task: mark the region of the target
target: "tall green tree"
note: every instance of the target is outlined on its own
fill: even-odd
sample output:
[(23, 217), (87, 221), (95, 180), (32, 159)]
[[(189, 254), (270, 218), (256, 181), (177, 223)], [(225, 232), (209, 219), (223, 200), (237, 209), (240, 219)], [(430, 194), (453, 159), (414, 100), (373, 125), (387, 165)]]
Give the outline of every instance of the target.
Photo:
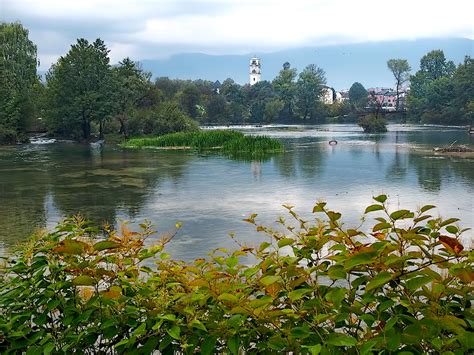
[(287, 118), (291, 119), (293, 116), (293, 109), (295, 100), (296, 92), (296, 85), (295, 80), (297, 75), (297, 71), (295, 68), (291, 68), (290, 63), (286, 62), (283, 65), (283, 69), (280, 71), (278, 76), (273, 80), (272, 85), (274, 90), (276, 94), (284, 103), (284, 117), (282, 118)]
[(251, 122), (263, 122), (264, 120), (267, 122), (272, 122), (277, 120), (281, 111), (283, 110), (284, 104), (281, 106), (276, 115), (272, 114), (267, 116), (267, 112), (266, 105), (275, 98), (275, 93), (272, 86), (270, 82), (264, 80), (255, 84), (251, 86), (244, 86), (243, 91), (247, 90), (246, 100), (249, 112)]
[(59, 59), (52, 67), (47, 74), (47, 87), (50, 104), (50, 109), (48, 113), (48, 122), (50, 130), (60, 135), (89, 139), (91, 135), (91, 124), (96, 123), (99, 127), (99, 135), (103, 137), (104, 124), (113, 111), (114, 105), (111, 95), (111, 73), (108, 55), (109, 51), (102, 40), (97, 39), (91, 44), (85, 39), (78, 39), (76, 44), (72, 45), (68, 53)]
[(439, 78), (447, 76), (448, 77), (452, 76), (456, 68), (453, 61), (447, 61), (443, 51), (441, 50), (432, 50), (420, 59), (420, 68), (419, 72), (426, 74), (429, 80), (435, 80)]
[(466, 56), (463, 63), (458, 66), (453, 76), (453, 95), (450, 106), (455, 107), (459, 110), (458, 117), (464, 122), (474, 124), (474, 61), (470, 56)]
[(348, 93), (349, 97), (349, 101), (351, 105), (353, 110), (358, 110), (362, 109), (367, 105), (368, 97), (368, 93), (364, 86), (360, 83), (358, 82), (354, 82), (351, 86)]
[(147, 96), (152, 87), (150, 80), (151, 73), (143, 71), (139, 64), (127, 57), (122, 61), (116, 67), (112, 68), (112, 98), (115, 105), (114, 109), (116, 118), (120, 125), (120, 129), (119, 133), (127, 137), (128, 135), (128, 119), (131, 111), (138, 107), (143, 106), (143, 102), (149, 98)]
[(185, 86), (183, 90), (180, 92), (179, 99), (182, 108), (190, 117), (194, 119), (198, 118), (198, 106), (201, 102), (201, 95), (197, 85), (194, 83), (190, 83)]
[(433, 122), (442, 123), (443, 118), (441, 111), (441, 107), (449, 102), (449, 97), (453, 95), (452, 88), (450, 81), (456, 68), (452, 61), (447, 61), (442, 50), (432, 50), (420, 59), (420, 70), (415, 73), (410, 79), (410, 91), (408, 97), (409, 114), (411, 118), (417, 121), (422, 119), (427, 122)]
[(23, 136), (34, 117), (34, 109), (32, 95), (35, 86), (40, 84), (39, 83), (36, 71), (37, 67), (37, 46), (28, 38), (29, 32), (19, 23), (0, 23), (0, 132), (0, 141), (5, 140), (6, 143), (13, 143)]
[(400, 94), (403, 83), (404, 85), (409, 79), (409, 75), (411, 68), (407, 60), (403, 59), (391, 59), (387, 61), (387, 66), (394, 76), (396, 89), (396, 110), (398, 111), (400, 108)]
[(296, 110), (300, 117), (304, 119), (314, 119), (317, 113), (320, 102), (320, 98), (322, 94), (323, 87), (326, 83), (325, 71), (314, 64), (309, 64), (300, 74), (296, 86)]

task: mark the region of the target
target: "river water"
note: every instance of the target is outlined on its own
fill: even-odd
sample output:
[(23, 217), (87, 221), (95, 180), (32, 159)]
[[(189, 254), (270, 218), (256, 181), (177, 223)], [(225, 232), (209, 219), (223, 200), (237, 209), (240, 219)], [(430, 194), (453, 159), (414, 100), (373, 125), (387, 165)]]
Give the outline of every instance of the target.
[[(453, 127), (390, 125), (388, 133), (380, 135), (364, 135), (356, 125), (321, 125), (317, 126), (286, 126), (242, 127), (247, 134), (265, 134), (282, 140), (287, 151), (262, 161), (228, 158), (214, 153), (204, 154), (191, 152), (147, 150), (125, 150), (114, 146), (94, 147), (70, 143), (36, 144), (0, 148), (0, 255), (5, 254), (10, 247), (25, 239), (38, 228), (51, 228), (65, 216), (79, 213), (98, 222), (108, 221), (116, 224), (126, 220), (133, 226), (148, 218), (161, 233), (172, 231), (176, 222), (181, 222), (183, 227), (167, 249), (174, 257), (187, 260), (205, 256), (212, 248), (236, 246), (227, 233), (234, 231), (238, 240), (253, 245), (262, 240), (250, 225), (241, 220), (252, 213), (258, 213), (260, 221), (269, 225), (286, 212), (280, 205), (287, 203), (294, 205), (297, 212), (312, 219), (311, 211), (315, 201), (326, 200), (331, 208), (341, 212), (348, 227), (359, 225), (361, 215), (373, 196), (383, 193), (388, 194), (391, 208), (415, 208), (427, 203), (439, 206), (436, 215), (461, 218), (461, 227), (474, 227), (474, 157), (436, 156), (432, 151), (433, 147), (455, 142), (474, 146), (474, 139), (463, 130)], [(473, 234), (470, 230), (463, 240), (472, 244)], [(333, 147), (327, 143), (334, 138), (339, 143)]]

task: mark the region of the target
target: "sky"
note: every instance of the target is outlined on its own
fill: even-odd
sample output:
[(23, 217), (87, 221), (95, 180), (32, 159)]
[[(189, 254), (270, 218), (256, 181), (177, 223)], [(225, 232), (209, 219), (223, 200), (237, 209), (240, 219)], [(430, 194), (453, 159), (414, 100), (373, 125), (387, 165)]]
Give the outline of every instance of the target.
[(99, 37), (105, 41), (110, 51), (111, 62), (115, 63), (127, 56), (135, 60), (164, 58), (173, 54), (187, 52), (197, 52), (209, 54), (242, 54), (256, 52), (268, 52), (305, 46), (315, 46), (364, 42), (441, 37), (460, 37), (474, 39), (474, 0), (395, 0), (389, 1), (357, 0), (135, 0), (0, 0), (0, 20), (6, 22), (19, 21), (30, 30), (30, 38), (37, 44), (41, 70), (47, 70), (60, 56), (65, 54), (77, 38), (95, 39)]

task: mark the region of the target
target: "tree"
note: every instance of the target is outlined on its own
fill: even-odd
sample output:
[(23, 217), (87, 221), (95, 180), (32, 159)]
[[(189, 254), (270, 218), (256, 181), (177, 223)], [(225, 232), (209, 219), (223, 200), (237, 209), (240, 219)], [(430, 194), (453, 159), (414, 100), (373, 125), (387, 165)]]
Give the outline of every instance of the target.
[(309, 64), (300, 74), (296, 86), (296, 108), (300, 116), (304, 119), (313, 119), (316, 114), (323, 87), (326, 84), (325, 71), (313, 64)]
[(78, 39), (76, 44), (72, 45), (70, 51), (55, 64), (51, 68), (47, 74), (47, 89), (49, 93), (50, 107), (48, 115), (49, 126), (51, 130), (62, 135), (76, 137), (80, 136), (87, 141), (91, 135), (91, 126), (93, 122), (99, 124), (99, 133), (102, 138), (105, 121), (113, 111), (113, 105), (110, 88), (111, 84), (110, 68), (108, 50), (102, 40), (98, 39), (91, 43), (84, 39)]
[(170, 100), (174, 97), (174, 96), (180, 89), (181, 84), (180, 81), (176, 80), (171, 80), (167, 77), (160, 77), (155, 80), (155, 85), (163, 94), (165, 99)]
[(201, 102), (201, 97), (200, 92), (196, 84), (190, 82), (180, 93), (180, 101), (182, 108), (190, 117), (194, 119), (198, 117), (198, 112), (197, 107)]
[(229, 110), (228, 104), (224, 96), (220, 95), (214, 95), (210, 100), (207, 106), (207, 110), (208, 118), (210, 123), (225, 123), (228, 115), (228, 108)]
[(435, 80), (441, 77), (448, 76), (452, 76), (456, 68), (452, 61), (446, 61), (446, 59), (443, 50), (432, 50), (420, 59), (420, 68), (419, 72), (428, 74), (427, 75), (428, 80)]
[(387, 63), (388, 67), (394, 76), (396, 85), (396, 111), (398, 111), (400, 107), (400, 91), (403, 84), (409, 80), (409, 72), (412, 70), (407, 60), (403, 59), (390, 59)]
[(147, 95), (152, 88), (150, 81), (151, 73), (145, 72), (142, 69), (138, 64), (127, 57), (116, 67), (112, 68), (112, 80), (113, 84), (112, 88), (113, 101), (115, 105), (114, 109), (116, 117), (120, 125), (120, 129), (119, 133), (124, 135), (126, 138), (128, 135), (128, 126), (127, 128), (128, 117), (131, 111), (139, 106), (143, 106), (144, 101), (147, 99)]
[(284, 103), (281, 99), (276, 98), (267, 102), (266, 102), (265, 106), (264, 117), (264, 121), (268, 123), (273, 122), (277, 120), (279, 114), (284, 107)]
[[(448, 113), (452, 120), (454, 117), (452, 108), (447, 106), (447, 97), (453, 97), (452, 86), (448, 81), (450, 81), (456, 69), (452, 61), (447, 61), (442, 50), (434, 50), (422, 57), (420, 61), (420, 70), (415, 73), (410, 79), (410, 91), (408, 97), (408, 102), (409, 114), (413, 119), (418, 120), (422, 119), (426, 122), (436, 122), (441, 123), (443, 120), (442, 106), (449, 110), (444, 113)], [(435, 102), (442, 97), (443, 105), (439, 105)], [(443, 93), (439, 90), (447, 90)]]
[(273, 80), (272, 85), (274, 90), (277, 95), (285, 104), (284, 108), (287, 118), (293, 118), (293, 107), (295, 99), (296, 87), (295, 79), (297, 75), (297, 71), (295, 68), (291, 68), (290, 63), (286, 62), (283, 65), (283, 69), (280, 71), (278, 76)]
[[(248, 85), (244, 86), (242, 90), (243, 92), (247, 91), (246, 100), (250, 116), (250, 120), (253, 122), (262, 122), (268, 118), (265, 114), (266, 108), (266, 104), (275, 97), (275, 94), (271, 83), (267, 81), (261, 81), (252, 86)], [(283, 107), (281, 107), (276, 116), (271, 116), (271, 121), (276, 121)]]
[(37, 49), (35, 44), (28, 38), (29, 32), (19, 23), (0, 23), (0, 77), (1, 81), (0, 90), (0, 131), (5, 131), (6, 135), (0, 133), (0, 136), (11, 137), (6, 139), (7, 143), (14, 143), (24, 135), (34, 116), (34, 107), (31, 93), (36, 85), (40, 84), (36, 73), (37, 65)]
[(348, 96), (349, 94), (349, 100), (352, 107), (357, 110), (362, 109), (366, 106), (368, 98), (368, 93), (367, 91), (362, 84), (358, 82), (354, 82), (350, 88), (349, 91)]
[(462, 64), (459, 65), (453, 76), (453, 93), (451, 103), (451, 107), (456, 107), (458, 110), (458, 116), (461, 121), (468, 123), (473, 124), (474, 118), (474, 61), (471, 57), (467, 56)]

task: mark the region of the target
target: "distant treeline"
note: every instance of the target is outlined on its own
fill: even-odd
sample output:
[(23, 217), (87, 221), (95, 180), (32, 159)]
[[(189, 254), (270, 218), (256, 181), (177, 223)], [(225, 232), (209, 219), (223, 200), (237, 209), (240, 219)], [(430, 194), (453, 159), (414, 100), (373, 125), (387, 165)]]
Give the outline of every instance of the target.
[[(37, 47), (28, 37), (28, 31), (19, 23), (1, 23), (0, 28), (1, 45), (0, 68), (0, 143), (14, 143), (28, 139), (26, 133), (32, 131), (47, 131), (52, 135), (87, 141), (93, 136), (102, 137), (106, 134), (119, 134), (124, 137), (159, 134), (198, 129), (198, 124), (293, 123), (319, 123), (332, 116), (335, 120), (350, 119), (352, 113), (370, 111), (367, 90), (359, 83), (354, 83), (349, 92), (349, 99), (328, 105), (323, 102), (322, 97), (325, 89), (326, 79), (323, 69), (311, 63), (299, 73), (287, 62), (273, 82), (263, 81), (254, 85), (239, 85), (229, 78), (223, 81), (221, 85), (205, 80), (176, 80), (160, 77), (153, 81), (150, 73), (144, 71), (138, 63), (126, 58), (113, 67), (110, 63), (109, 51), (104, 42), (98, 38), (92, 43), (80, 38), (47, 72), (45, 82), (41, 82), (37, 74)], [(417, 122), (454, 123), (468, 123), (472, 121), (474, 108), (472, 78), (474, 77), (472, 59), (466, 56), (465, 62), (456, 68), (453, 63), (446, 60), (442, 51), (432, 51), (422, 58), (420, 70), (411, 77), (412, 87), (407, 101), (408, 117)], [(389, 66), (397, 80), (396, 72)]]

